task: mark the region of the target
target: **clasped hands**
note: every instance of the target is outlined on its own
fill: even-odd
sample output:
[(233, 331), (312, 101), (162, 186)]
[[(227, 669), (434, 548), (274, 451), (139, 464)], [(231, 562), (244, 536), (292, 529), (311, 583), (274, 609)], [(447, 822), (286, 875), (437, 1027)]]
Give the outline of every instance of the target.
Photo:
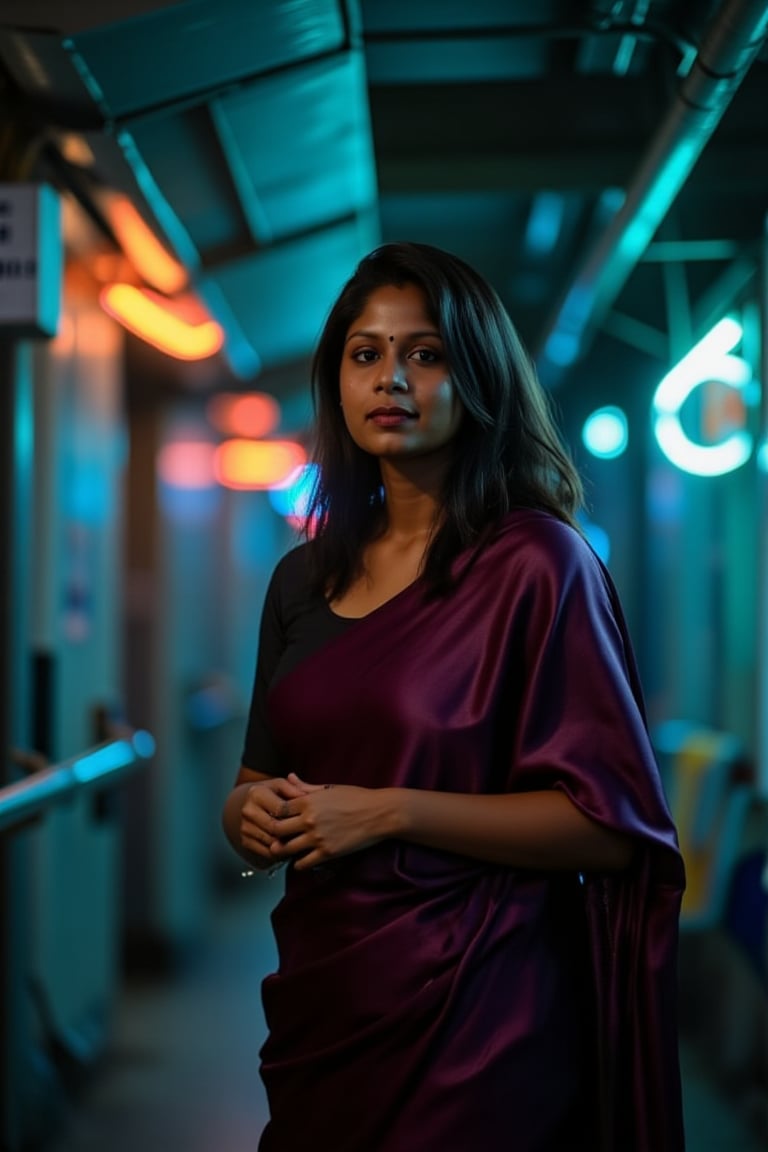
[(286, 778), (277, 777), (255, 783), (249, 787), (242, 809), (240, 832), (242, 845), (267, 868), (276, 863), (292, 860), (296, 870), (305, 870), (371, 845), (384, 837), (377, 815), (376, 790), (346, 785), (312, 785), (291, 772)]

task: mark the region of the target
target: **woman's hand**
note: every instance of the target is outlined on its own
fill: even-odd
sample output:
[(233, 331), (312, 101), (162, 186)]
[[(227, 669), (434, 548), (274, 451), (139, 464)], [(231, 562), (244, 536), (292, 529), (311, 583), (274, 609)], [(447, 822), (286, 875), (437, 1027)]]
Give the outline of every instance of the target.
[(239, 831), (241, 845), (256, 866), (268, 868), (277, 861), (271, 847), (280, 845), (280, 823), (286, 812), (286, 806), (289, 801), (303, 794), (302, 788), (288, 779), (273, 777), (250, 785), (242, 805)]
[(292, 773), (285, 778), (269, 778), (249, 785), (240, 823), (241, 844), (257, 868), (291, 860), (296, 870), (306, 870), (389, 838), (400, 838), (409, 842), (505, 866), (543, 870), (615, 871), (628, 867), (633, 856), (633, 840), (628, 834), (603, 826), (582, 811), (561, 789), (540, 792), (471, 795), (402, 788), (372, 789), (347, 785), (311, 785)]
[(297, 793), (282, 804), (277, 824), (277, 834), (270, 847), (272, 861), (293, 859), (296, 871), (305, 870), (367, 847), (393, 834), (389, 796), (392, 790), (380, 790), (344, 785), (310, 785), (292, 773), (285, 782)]

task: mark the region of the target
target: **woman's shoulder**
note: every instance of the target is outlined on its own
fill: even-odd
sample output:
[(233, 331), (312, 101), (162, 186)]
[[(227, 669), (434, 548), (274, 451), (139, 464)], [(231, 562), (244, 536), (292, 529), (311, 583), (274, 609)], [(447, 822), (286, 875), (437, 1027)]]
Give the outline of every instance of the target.
[(312, 598), (312, 583), (309, 556), (309, 544), (303, 543), (290, 548), (278, 561), (273, 570), (266, 589), (263, 610), (263, 619), (272, 621), (274, 626), (284, 630), (305, 611)]
[(509, 512), (500, 519), (487, 545), (489, 553), (516, 561), (530, 572), (544, 568), (563, 578), (576, 573), (587, 573), (592, 577), (604, 578), (605, 574), (603, 566), (584, 536), (574, 527), (548, 511), (532, 508), (519, 508)]
[(286, 551), (277, 562), (274, 569), (274, 575), (282, 579), (291, 579), (303, 573), (308, 573), (310, 568), (311, 542), (304, 541), (293, 546)]
[(290, 601), (306, 596), (311, 583), (311, 541), (301, 543), (289, 549), (278, 561), (273, 571), (270, 583), (272, 593), (281, 599)]
[(521, 507), (512, 510), (500, 518), (491, 537), (491, 543), (497, 542), (502, 545), (528, 546), (545, 550), (558, 549), (568, 552), (589, 546), (579, 531), (570, 524), (548, 511), (536, 508)]

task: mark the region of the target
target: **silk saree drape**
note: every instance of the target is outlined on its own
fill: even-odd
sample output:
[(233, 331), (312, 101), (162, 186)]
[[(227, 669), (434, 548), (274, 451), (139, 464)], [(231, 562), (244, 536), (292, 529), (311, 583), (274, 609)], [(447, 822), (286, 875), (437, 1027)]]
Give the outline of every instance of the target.
[(521, 511), (507, 516), (484, 548), (458, 559), (452, 591), (434, 597), (421, 579), (315, 652), (277, 682), (269, 694), (269, 723), (285, 774), (293, 769), (310, 782), (493, 793), (560, 788), (594, 820), (632, 835), (636, 846), (631, 867), (610, 877), (538, 872), (494, 866), (399, 841), (382, 843), (308, 873), (287, 872), (285, 894), (272, 915), (280, 967), (262, 986), (269, 1034), (261, 1055), (271, 1114), (260, 1152), (290, 1152), (308, 1145), (337, 1152), (503, 1152), (593, 1152), (679, 1152), (683, 1145), (675, 1015), (677, 922), (684, 875), (647, 732), (634, 658), (618, 600), (608, 574), (577, 533), (544, 513)]

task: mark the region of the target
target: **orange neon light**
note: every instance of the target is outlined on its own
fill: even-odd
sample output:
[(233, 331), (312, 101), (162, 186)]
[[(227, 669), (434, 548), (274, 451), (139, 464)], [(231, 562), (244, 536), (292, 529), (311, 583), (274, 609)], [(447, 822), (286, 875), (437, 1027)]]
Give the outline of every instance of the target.
[(272, 432), (279, 423), (281, 414), (279, 404), (275, 398), (265, 393), (255, 392), (246, 394), (228, 393), (221, 393), (211, 398), (206, 408), (207, 418), (217, 430), (231, 436), (257, 439)]
[(306, 463), (307, 457), (305, 450), (300, 444), (289, 441), (260, 441), (240, 439), (232, 439), (221, 444), (215, 452), (214, 467), (217, 480), (225, 487), (236, 489), (267, 489), (286, 480), (295, 469)]
[(86, 168), (92, 167), (95, 162), (94, 154), (86, 139), (79, 134), (72, 132), (62, 133), (59, 139), (60, 150), (64, 158), (71, 163), (79, 167)]
[(166, 249), (127, 197), (112, 195), (106, 199), (106, 213), (110, 224), (122, 248), (141, 277), (156, 288), (170, 295), (180, 290), (186, 285), (188, 277), (186, 269)]
[(196, 323), (192, 323), (172, 311), (172, 304), (148, 290), (125, 284), (116, 283), (105, 287), (100, 294), (101, 305), (107, 312), (132, 332), (167, 354), (183, 360), (196, 360), (209, 357), (219, 350), (223, 342), (223, 331), (215, 321), (209, 319)]

